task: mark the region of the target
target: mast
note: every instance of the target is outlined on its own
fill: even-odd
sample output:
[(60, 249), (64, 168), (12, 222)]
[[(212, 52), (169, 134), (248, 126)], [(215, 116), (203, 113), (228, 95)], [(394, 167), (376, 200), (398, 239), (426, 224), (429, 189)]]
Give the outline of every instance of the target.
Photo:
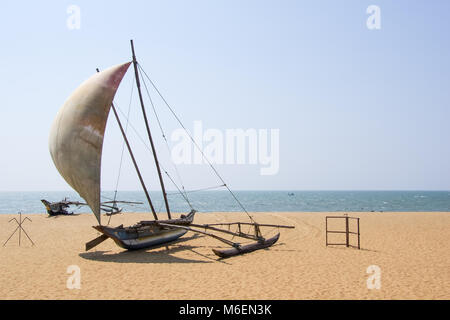
[[(125, 142), (127, 147), (133, 163), (139, 178), (140, 182), (145, 194), (148, 201), (153, 214), (155, 220), (158, 220), (158, 218), (148, 192), (142, 177), (136, 161), (130, 145), (123, 127), (119, 118), (113, 102), (112, 101), (111, 106), (112, 109), (120, 129)], [(96, 71), (99, 72), (99, 70), (97, 67)]]
[(114, 106), (114, 104), (112, 104), (112, 109), (119, 126), (131, 157), (137, 173), (143, 189), (150, 206), (152, 212), (155, 219), (156, 220), (158, 220), (158, 218), (155, 210), (144, 182), (137, 164), (130, 146), (127, 138), (116, 110)]
[(132, 52), (133, 64), (135, 72), (135, 75), (137, 86), (141, 107), (149, 139), (151, 146), (154, 159), (157, 170), (160, 183), (162, 191), (167, 212), (169, 219), (171, 219), (171, 216), (168, 202), (164, 184), (162, 177), (160, 168), (155, 148), (151, 134), (144, 105), (140, 86), (140, 82), (139, 78), (137, 62), (135, 54), (133, 40), (130, 40), (131, 44)]

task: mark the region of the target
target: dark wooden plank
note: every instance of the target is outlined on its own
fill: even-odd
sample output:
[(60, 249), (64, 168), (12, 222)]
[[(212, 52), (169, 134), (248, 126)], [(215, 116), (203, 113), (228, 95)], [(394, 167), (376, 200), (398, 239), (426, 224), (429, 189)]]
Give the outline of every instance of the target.
[(107, 235), (103, 234), (102, 235), (86, 243), (86, 247), (85, 250), (87, 251), (93, 248), (104, 241), (109, 238)]
[(349, 223), (348, 216), (345, 217), (346, 227), (346, 246), (349, 247)]

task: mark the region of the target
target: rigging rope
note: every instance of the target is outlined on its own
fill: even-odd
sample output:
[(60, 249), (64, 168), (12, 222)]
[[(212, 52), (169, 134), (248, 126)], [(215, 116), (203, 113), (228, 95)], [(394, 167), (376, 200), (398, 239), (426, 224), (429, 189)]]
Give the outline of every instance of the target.
[[(120, 175), (123, 161), (123, 157), (125, 145), (125, 141), (123, 141), (122, 146), (118, 175), (115, 188), (114, 201), (116, 200), (116, 196), (119, 182), (120, 178)], [(127, 120), (125, 128), (125, 133), (127, 133), (128, 126), (129, 122), (129, 116), (131, 108), (132, 101), (133, 95), (134, 83), (135, 79), (133, 77), (132, 81), (132, 85), (129, 103), (128, 111), (127, 116)]]
[(146, 77), (150, 82), (155, 90), (181, 126), (188, 135), (192, 142), (195, 146), (200, 152), (203, 158), (209, 165), (213, 171), (228, 190), (235, 200), (248, 216), (252, 222), (256, 223), (255, 221), (235, 195), (229, 187), (228, 187), (223, 179), (215, 168), (209, 160), (195, 141), (189, 132), (185, 127), (179, 118), (165, 99), (156, 86), (139, 63), (137, 65), (142, 71)]
[[(115, 202), (117, 195), (118, 187), (120, 179), (122, 165), (125, 145), (125, 141), (123, 139), (119, 167), (118, 174), (115, 188), (113, 202), (114, 200), (113, 206)], [(132, 77), (131, 90), (128, 109), (126, 126), (125, 127), (125, 133), (127, 133), (129, 121), (129, 115), (130, 113), (133, 96), (134, 87), (135, 79), (136, 78)], [(110, 215), (108, 220), (108, 224), (106, 225), (109, 225), (112, 217), (112, 215)]]
[[(208, 187), (200, 189), (192, 190), (185, 191), (185, 193), (189, 193), (203, 191), (207, 190), (220, 188), (224, 186), (226, 186), (222, 184), (222, 185)], [(167, 195), (173, 195), (177, 193), (175, 193), (170, 193)]]
[[(165, 142), (169, 155), (171, 154), (171, 150), (164, 131), (161, 124), (159, 117), (156, 111), (156, 109), (150, 94), (144, 78), (142, 75), (141, 69), (139, 66), (138, 70), (143, 83), (148, 97), (154, 113), (163, 138)], [(183, 182), (180, 175), (176, 165), (172, 162), (174, 168), (179, 181), (180, 181), (181, 185), (183, 191), (185, 191), (184, 183)], [(186, 193), (184, 196), (189, 204), (188, 198)], [(178, 189), (180, 193), (182, 191), (177, 188)], [(167, 172), (166, 173), (168, 176)]]
[[(191, 210), (195, 210), (194, 209), (189, 200), (187, 197), (186, 192), (183, 193), (176, 184), (168, 173), (164, 170), (165, 173), (169, 178), (175, 186), (180, 194), (182, 195), (184, 199), (187, 203), (189, 206)], [(165, 193), (167, 194), (165, 195), (171, 195), (169, 194)]]

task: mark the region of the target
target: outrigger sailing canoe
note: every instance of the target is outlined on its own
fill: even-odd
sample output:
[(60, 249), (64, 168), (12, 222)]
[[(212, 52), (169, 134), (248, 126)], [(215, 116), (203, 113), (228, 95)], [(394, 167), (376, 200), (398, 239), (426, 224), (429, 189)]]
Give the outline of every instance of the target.
[[(68, 211), (68, 208), (73, 205), (79, 207), (83, 206), (87, 206), (87, 203), (83, 203), (78, 201), (71, 201), (65, 198), (63, 200), (55, 202), (50, 202), (42, 198), (41, 201), (44, 205), (46, 209), (49, 216), (72, 215), (75, 213)], [(110, 201), (105, 201), (100, 204), (101, 210), (105, 212), (107, 216), (118, 214), (122, 212), (122, 208), (117, 206), (118, 203), (135, 204), (143, 204), (140, 202), (123, 201), (115, 200)]]
[[(70, 186), (77, 191), (90, 207), (98, 222), (94, 228), (103, 234), (86, 244), (86, 250), (90, 250), (110, 237), (119, 246), (129, 250), (147, 248), (176, 240), (189, 231), (206, 235), (230, 245), (231, 249), (224, 250), (214, 249), (214, 253), (222, 258), (228, 257), (268, 247), (274, 244), (279, 239), (279, 234), (269, 239), (262, 237), (260, 227), (294, 228), (293, 226), (271, 225), (256, 223), (214, 169), (220, 179), (252, 221), (251, 223), (237, 222), (233, 223), (201, 225), (193, 223), (196, 211), (192, 209), (187, 215), (182, 215), (178, 218), (172, 218), (160, 166), (150, 130), (141, 92), (139, 75), (142, 68), (136, 59), (133, 43), (131, 39), (132, 57), (133, 61), (111, 67), (95, 74), (84, 82), (71, 94), (57, 114), (50, 131), (49, 144), (50, 153), (57, 170)], [(100, 199), (101, 163), (103, 140), (108, 116), (111, 108), (117, 121), (132, 161), (155, 220), (141, 221), (134, 225), (127, 227), (122, 226), (110, 227), (101, 224), (101, 207), (102, 203)], [(141, 174), (132, 150), (113, 102), (113, 99), (122, 79), (132, 62), (135, 76), (143, 118), (154, 159), (168, 217), (168, 220), (159, 220)], [(233, 235), (231, 236), (252, 240), (252, 244), (242, 245), (219, 236), (215, 233)], [(254, 229), (254, 234), (241, 232), (242, 225), (248, 225)], [(238, 227), (237, 231), (230, 231), (230, 226)], [(177, 188), (186, 200), (186, 194)]]

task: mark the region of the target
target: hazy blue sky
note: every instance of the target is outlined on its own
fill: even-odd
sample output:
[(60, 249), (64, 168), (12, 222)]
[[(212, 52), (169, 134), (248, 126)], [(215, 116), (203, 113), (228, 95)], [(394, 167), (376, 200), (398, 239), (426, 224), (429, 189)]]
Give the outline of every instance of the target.
[[(139, 60), (190, 130), (195, 120), (201, 120), (204, 127), (222, 130), (231, 128), (280, 129), (280, 167), (277, 175), (260, 175), (260, 165), (219, 165), (218, 169), (233, 189), (304, 189), (309, 190), (374, 189), (450, 189), (450, 98), (450, 1), (361, 1), (211, 1), (73, 1), (0, 1), (1, 49), (0, 53), (1, 123), (0, 190), (69, 190), (68, 186), (58, 173), (51, 160), (48, 149), (48, 132), (57, 111), (71, 92), (96, 70), (130, 60), (129, 39), (134, 38)], [(122, 144), (116, 125), (110, 120), (104, 147), (103, 189), (114, 189)], [(187, 188), (197, 188), (217, 184), (211, 172), (201, 165), (184, 165), (179, 168)], [(150, 190), (158, 187), (151, 157), (136, 137), (130, 136), (134, 144)], [(119, 188), (132, 190), (140, 187), (126, 155)], [(117, 94), (117, 105), (127, 111), (133, 72), (128, 72)], [(366, 8), (373, 4), (381, 8), (381, 30), (368, 30)], [(80, 30), (69, 30), (67, 8), (73, 4), (81, 9)], [(158, 143), (163, 164), (168, 158), (164, 145)], [(132, 105), (133, 122), (139, 122), (135, 98)], [(178, 127), (167, 118), (167, 133)], [(155, 136), (160, 136), (153, 118), (151, 123)]]

